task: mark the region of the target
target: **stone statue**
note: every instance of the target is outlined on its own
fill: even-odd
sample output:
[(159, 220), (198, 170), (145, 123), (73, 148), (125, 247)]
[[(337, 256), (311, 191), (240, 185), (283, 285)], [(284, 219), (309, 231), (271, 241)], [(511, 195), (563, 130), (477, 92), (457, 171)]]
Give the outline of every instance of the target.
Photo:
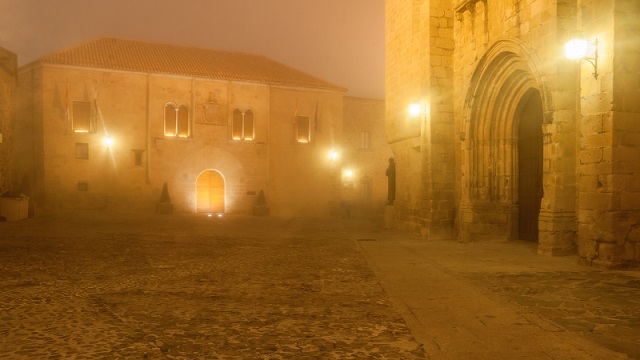
[(388, 178), (388, 200), (387, 204), (389, 205), (393, 205), (395, 198), (395, 191), (396, 187), (395, 182), (395, 177), (396, 173), (395, 168), (395, 161), (393, 158), (389, 158), (389, 163), (388, 167), (386, 171), (386, 175)]

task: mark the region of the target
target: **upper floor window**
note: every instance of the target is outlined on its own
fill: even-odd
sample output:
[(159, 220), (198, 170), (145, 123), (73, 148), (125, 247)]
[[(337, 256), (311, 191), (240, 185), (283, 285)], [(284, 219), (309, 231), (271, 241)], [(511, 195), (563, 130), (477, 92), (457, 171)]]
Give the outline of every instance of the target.
[(232, 133), (231, 135), (233, 140), (248, 140), (246, 141), (254, 140), (255, 134), (255, 128), (254, 115), (252, 111), (250, 110), (243, 112), (237, 109), (233, 113), (231, 129)]
[(370, 133), (367, 131), (361, 131), (360, 134), (359, 149), (360, 149), (364, 150), (369, 149), (369, 143)]
[(309, 143), (311, 140), (311, 128), (310, 121), (308, 116), (297, 116), (296, 121), (296, 138), (297, 142), (302, 143)]
[(191, 131), (189, 119), (189, 108), (185, 105), (177, 105), (173, 103), (166, 103), (164, 111), (164, 132), (165, 136), (186, 138), (191, 136)]
[(78, 133), (88, 133), (93, 131), (91, 124), (91, 103), (86, 101), (74, 101), (72, 111), (72, 120), (73, 132)]
[(134, 149), (132, 150), (133, 156), (133, 162), (134, 166), (139, 167), (143, 166), (143, 155), (145, 150), (143, 149)]

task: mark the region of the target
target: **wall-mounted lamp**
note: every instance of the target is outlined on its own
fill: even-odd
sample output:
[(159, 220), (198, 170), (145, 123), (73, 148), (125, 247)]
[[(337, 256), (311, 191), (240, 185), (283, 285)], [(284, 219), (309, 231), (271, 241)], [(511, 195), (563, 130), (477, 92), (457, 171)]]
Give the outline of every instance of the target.
[[(594, 67), (593, 77), (597, 79), (598, 75), (598, 39), (596, 38), (593, 44), (584, 39), (576, 38), (568, 41), (565, 45), (565, 55), (568, 59), (577, 60), (584, 60), (592, 64)], [(593, 54), (593, 56), (589, 56), (589, 54)], [(594, 47), (591, 49), (592, 45)]]
[(105, 137), (103, 140), (103, 144), (104, 142), (105, 146), (110, 147), (113, 145), (113, 139), (110, 137)]
[(338, 160), (338, 159), (340, 156), (339, 152), (336, 150), (330, 150), (328, 153), (328, 158), (333, 161)]
[(414, 117), (422, 116), (426, 119), (428, 111), (428, 105), (422, 103), (416, 102), (409, 104), (407, 111), (408, 109), (408, 112), (409, 116)]

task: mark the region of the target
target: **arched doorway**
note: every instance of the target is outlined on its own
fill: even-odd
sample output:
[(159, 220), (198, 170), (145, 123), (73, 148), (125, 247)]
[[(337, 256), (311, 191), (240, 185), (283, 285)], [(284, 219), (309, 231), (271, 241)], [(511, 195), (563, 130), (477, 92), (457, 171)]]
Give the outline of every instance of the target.
[(520, 240), (538, 241), (538, 221), (543, 193), (542, 180), (543, 147), (542, 124), (542, 105), (540, 95), (537, 90), (530, 90), (523, 98), (520, 103), (516, 120), (518, 124), (518, 190), (519, 222), (518, 230)]
[(508, 41), (501, 41), (493, 45), (481, 60), (471, 80), (464, 107), (465, 133), (461, 135), (462, 155), (461, 171), (462, 181), (460, 212), (460, 237), (466, 241), (489, 239), (521, 239), (538, 240), (538, 221), (542, 191), (542, 131), (544, 96), (541, 85), (532, 67), (532, 62), (526, 51), (519, 44)]
[(196, 183), (196, 211), (199, 213), (223, 213), (225, 209), (225, 186), (224, 179), (220, 173), (214, 170), (204, 170), (198, 177)]

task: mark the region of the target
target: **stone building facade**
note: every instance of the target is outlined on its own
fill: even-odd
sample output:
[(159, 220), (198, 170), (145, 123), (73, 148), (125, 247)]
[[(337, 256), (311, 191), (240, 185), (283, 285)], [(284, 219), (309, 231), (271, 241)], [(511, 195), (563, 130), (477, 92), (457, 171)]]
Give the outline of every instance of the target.
[(9, 191), (16, 192), (20, 191), (18, 181), (15, 177), (14, 169), (13, 146), (13, 131), (12, 127), (15, 114), (15, 101), (17, 66), (17, 55), (5, 49), (0, 48), (0, 195)]
[(383, 212), (387, 197), (387, 179), (385, 172), (389, 159), (393, 154), (386, 141), (385, 122), (385, 104), (383, 100), (352, 97), (344, 97), (343, 144), (344, 156), (342, 180), (343, 198), (354, 217), (379, 217)]
[[(153, 210), (166, 183), (174, 211), (211, 214), (252, 214), (262, 192), (271, 216), (321, 216), (340, 213), (349, 190), (344, 186), (342, 172), (346, 164), (344, 141), (345, 106), (351, 121), (359, 121), (347, 103), (359, 108), (358, 99), (345, 100), (346, 89), (260, 56), (118, 39), (105, 38), (96, 40), (43, 57), (19, 69), (17, 135), (24, 139), (17, 150), (21, 160), (16, 170), (28, 179), (33, 191), (31, 195), (40, 206), (63, 208)], [(383, 126), (383, 110), (378, 110), (377, 121)], [(328, 156), (333, 150), (339, 157)]]
[[(640, 71), (640, 2), (631, 0), (386, 0), (386, 106), (388, 138), (397, 159), (398, 199), (395, 206), (396, 227), (422, 232), (426, 238), (457, 238), (464, 241), (488, 239), (519, 239), (537, 241), (539, 254), (556, 255), (577, 252), (586, 265), (609, 267), (638, 264), (640, 257), (640, 111), (638, 75)], [(587, 39), (590, 47), (586, 60), (576, 61), (564, 57), (564, 45), (577, 36)], [(413, 101), (423, 106), (419, 116), (410, 116), (405, 109)]]

